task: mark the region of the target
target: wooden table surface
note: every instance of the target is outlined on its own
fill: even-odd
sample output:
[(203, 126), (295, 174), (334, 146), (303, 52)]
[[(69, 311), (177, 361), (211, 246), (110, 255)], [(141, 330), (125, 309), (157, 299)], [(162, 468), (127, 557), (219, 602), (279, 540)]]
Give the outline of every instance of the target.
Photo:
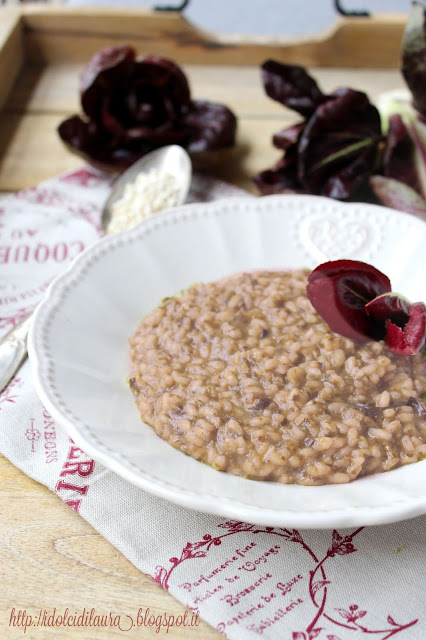
[[(181, 614), (185, 608), (138, 570), (78, 515), (49, 490), (30, 479), (3, 457), (0, 461), (0, 514), (0, 637), (9, 640), (26, 637), (32, 640), (83, 638), (87, 640), (125, 637), (130, 639), (167, 637), (151, 628), (136, 629), (125, 634), (115, 629), (35, 629), (23, 634), (22, 629), (8, 627), (12, 607), (35, 612), (42, 608), (53, 610), (95, 608), (101, 613), (112, 611), (125, 613), (149, 606), (153, 613)], [(56, 133), (56, 127), (66, 115), (78, 111), (77, 85), (81, 64), (66, 63), (27, 69), (13, 89), (5, 105), (0, 124), (0, 190), (4, 193), (31, 186), (58, 173), (78, 167), (82, 161), (64, 149)], [(194, 96), (227, 103), (239, 116), (238, 149), (230, 161), (216, 170), (217, 175), (253, 191), (250, 175), (269, 166), (280, 154), (270, 145), (271, 134), (293, 121), (294, 115), (266, 97), (261, 86), (259, 69), (254, 67), (193, 66), (186, 66)], [(373, 100), (382, 92), (404, 86), (397, 70), (315, 69), (313, 73), (325, 91), (341, 86), (350, 86), (366, 91)], [(221, 636), (202, 621), (198, 628), (171, 628), (168, 637), (212, 640)]]

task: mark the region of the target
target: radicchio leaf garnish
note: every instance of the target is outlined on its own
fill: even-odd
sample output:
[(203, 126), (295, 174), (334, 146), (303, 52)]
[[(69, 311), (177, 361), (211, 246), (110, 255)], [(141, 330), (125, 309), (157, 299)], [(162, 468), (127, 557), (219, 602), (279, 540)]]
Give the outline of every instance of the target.
[(404, 297), (391, 292), (382, 294), (365, 304), (364, 308), (367, 314), (370, 315), (376, 319), (385, 321), (389, 319), (398, 326), (403, 327), (407, 322), (409, 318), (410, 308), (410, 301)]
[(368, 316), (373, 317), (376, 321), (385, 321), (385, 328), (386, 332), (384, 338), (386, 345), (390, 348), (392, 352), (398, 355), (415, 355), (420, 352), (425, 343), (426, 329), (426, 307), (422, 302), (411, 304), (406, 298), (394, 293), (389, 293), (377, 297), (365, 305), (365, 310)]
[(325, 263), (316, 268), (308, 277), (307, 294), (310, 301), (316, 310), (334, 332), (357, 341), (377, 340), (383, 338), (385, 332), (384, 321), (378, 322), (365, 312), (365, 305), (372, 300), (383, 293), (392, 291), (389, 279), (382, 273), (370, 265), (361, 262), (349, 260), (339, 260)]
[(417, 355), (422, 349), (425, 344), (426, 326), (426, 308), (423, 303), (419, 302), (411, 305), (408, 320), (402, 328), (389, 319), (386, 324), (386, 331), (385, 342), (392, 352), (398, 355)]
[(152, 55), (137, 57), (133, 48), (126, 46), (118, 46), (97, 52), (81, 75), (80, 93), (83, 116), (75, 115), (61, 123), (58, 130), (60, 137), (70, 148), (83, 156), (93, 164), (107, 169), (122, 170), (150, 151), (169, 144), (180, 144), (191, 153), (229, 148), (235, 144), (236, 117), (225, 105), (192, 100), (187, 79), (181, 68), (171, 60)]
[(426, 305), (421, 302), (412, 304), (404, 297), (391, 291), (391, 284), (387, 276), (370, 265), (359, 261), (340, 260), (325, 263), (316, 268), (308, 277), (307, 296), (318, 313), (334, 332), (360, 342), (371, 340), (384, 340), (388, 348), (394, 353), (401, 356), (417, 355), (424, 348), (426, 337)]

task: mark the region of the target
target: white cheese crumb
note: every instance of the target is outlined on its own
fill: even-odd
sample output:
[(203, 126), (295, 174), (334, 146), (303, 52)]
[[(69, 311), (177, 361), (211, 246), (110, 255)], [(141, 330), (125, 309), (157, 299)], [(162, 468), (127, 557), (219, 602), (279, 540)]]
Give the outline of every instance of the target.
[(146, 219), (155, 213), (176, 206), (179, 194), (179, 187), (174, 176), (168, 172), (155, 169), (145, 172), (141, 172), (133, 182), (126, 184), (122, 197), (111, 205), (111, 218), (108, 228), (108, 233), (118, 232), (131, 227)]

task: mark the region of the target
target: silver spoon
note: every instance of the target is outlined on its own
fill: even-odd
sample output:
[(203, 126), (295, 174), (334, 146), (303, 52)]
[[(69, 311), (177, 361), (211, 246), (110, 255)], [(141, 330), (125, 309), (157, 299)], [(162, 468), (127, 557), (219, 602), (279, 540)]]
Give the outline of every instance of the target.
[(126, 185), (133, 182), (140, 173), (147, 173), (152, 170), (157, 170), (161, 172), (165, 172), (173, 176), (176, 182), (178, 189), (178, 193), (176, 197), (174, 206), (178, 206), (184, 203), (187, 197), (190, 186), (192, 173), (192, 167), (190, 158), (187, 152), (181, 147), (177, 145), (171, 145), (169, 146), (160, 148), (144, 156), (123, 173), (114, 184), (113, 188), (103, 207), (101, 223), (104, 230), (108, 232), (108, 227), (111, 220), (111, 210), (113, 206), (123, 195)]
[[(103, 207), (101, 218), (101, 224), (104, 231), (108, 233), (108, 227), (111, 220), (111, 209), (113, 204), (122, 197), (126, 185), (134, 181), (139, 173), (146, 173), (154, 169), (171, 174), (174, 178), (178, 187), (174, 206), (178, 206), (184, 203), (189, 191), (192, 174), (192, 167), (190, 157), (184, 149), (177, 145), (170, 145), (156, 150), (146, 155), (134, 164), (121, 175), (115, 183), (110, 194)], [(0, 339), (0, 394), (20, 369), (27, 356), (27, 337), (32, 318), (32, 312)]]

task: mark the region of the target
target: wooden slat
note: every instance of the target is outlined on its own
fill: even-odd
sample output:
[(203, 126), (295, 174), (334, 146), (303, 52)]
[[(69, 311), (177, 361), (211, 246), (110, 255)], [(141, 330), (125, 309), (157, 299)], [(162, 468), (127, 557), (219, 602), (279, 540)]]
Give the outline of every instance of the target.
[(151, 579), (138, 570), (86, 522), (56, 496), (41, 485), (33, 481), (0, 455), (0, 476), (2, 480), (2, 490), (0, 494), (0, 557), (1, 575), (0, 622), (1, 638), (7, 640), (75, 640), (79, 638), (87, 640), (153, 640), (161, 637), (170, 640), (214, 640), (222, 637), (202, 620), (198, 627), (171, 627), (166, 635), (164, 628), (159, 635), (154, 627), (138, 627), (124, 632), (115, 627), (102, 628), (45, 627), (27, 629), (25, 635), (22, 627), (9, 626), (11, 610), (26, 610), (29, 615), (36, 616), (42, 608), (52, 613), (56, 606), (58, 615), (68, 607), (71, 615), (76, 610), (80, 612), (94, 608), (99, 615), (118, 614), (123, 615), (123, 629), (126, 614), (136, 617), (139, 607), (146, 608), (155, 616), (166, 613), (177, 616), (184, 614), (185, 608)]
[[(57, 127), (64, 117), (62, 114), (27, 114), (25, 115), (8, 115), (8, 127), (0, 127), (0, 150), (4, 149), (3, 157), (0, 157), (0, 191), (12, 191), (33, 186), (39, 182), (58, 174), (79, 167), (82, 162), (81, 158), (67, 151), (56, 133)], [(257, 172), (266, 167), (279, 157), (279, 152), (271, 146), (271, 136), (279, 127), (276, 121), (268, 118), (239, 118), (237, 149), (213, 170), (214, 174), (241, 187), (255, 191), (251, 178)], [(288, 125), (292, 120), (286, 120)]]
[(35, 62), (85, 61), (99, 49), (122, 42), (130, 44), (143, 53), (153, 53), (172, 58), (181, 63), (257, 65), (270, 57), (287, 62), (313, 66), (366, 67), (394, 68), (398, 66), (400, 46), (406, 16), (398, 15), (378, 14), (368, 19), (362, 18), (338, 19), (330, 30), (315, 37), (273, 39), (262, 37), (234, 36), (218, 36), (199, 29), (188, 23), (181, 14), (122, 8), (109, 9), (57, 7), (24, 6), (22, 10), (26, 33), (25, 37), (29, 59)]
[[(280, 121), (289, 115), (283, 106), (267, 97), (263, 89), (259, 67), (246, 67), (215, 65), (210, 65), (207, 71), (202, 65), (184, 65), (184, 70), (188, 77), (193, 96), (217, 102), (224, 102), (240, 116), (267, 116), (275, 118)], [(78, 87), (78, 79), (84, 63), (54, 63), (41, 67), (26, 67), (10, 93), (9, 98), (4, 108), (9, 111), (77, 113), (80, 109)], [(368, 87), (370, 99), (375, 100), (382, 92), (403, 87), (404, 83), (399, 70), (370, 70), (318, 68), (311, 70), (324, 92), (330, 92), (340, 86), (348, 86), (362, 90)]]
[(4, 152), (0, 158), (0, 190), (9, 191), (30, 187), (45, 179), (59, 173), (76, 168), (81, 165), (82, 159), (66, 151), (56, 132), (57, 125), (63, 120), (63, 115), (36, 114), (28, 115), (11, 115), (7, 114), (7, 126), (0, 127), (0, 151)]
[(20, 16), (16, 11), (10, 12), (6, 11), (0, 13), (0, 109), (6, 100), (22, 66), (24, 58), (24, 54), (22, 32), (22, 21)]

